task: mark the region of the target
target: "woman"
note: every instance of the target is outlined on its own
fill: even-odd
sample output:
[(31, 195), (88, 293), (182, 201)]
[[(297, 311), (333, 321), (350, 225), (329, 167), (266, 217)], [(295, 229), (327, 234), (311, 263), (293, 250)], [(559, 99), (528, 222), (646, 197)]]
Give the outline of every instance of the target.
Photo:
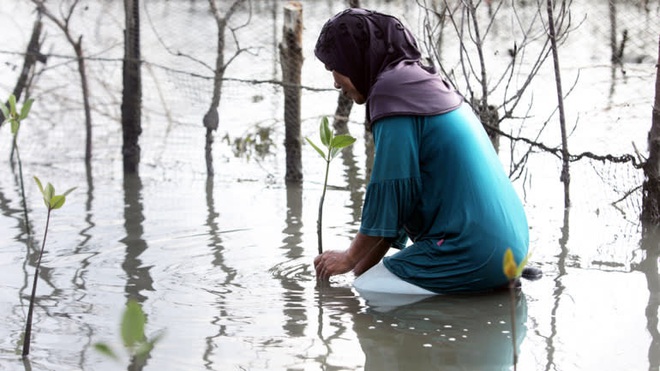
[[(516, 262), (520, 262), (527, 253), (529, 240), (527, 221), (523, 207), (494, 150), (480, 122), (460, 95), (431, 69), (420, 64), (421, 54), (412, 35), (395, 17), (362, 9), (348, 9), (331, 18), (322, 29), (315, 50), (317, 57), (333, 75), (336, 87), (358, 104), (366, 103), (368, 121), (374, 137), (375, 153), (372, 175), (366, 192), (360, 229), (348, 249), (344, 251), (328, 251), (316, 257), (314, 261), (318, 279), (327, 280), (330, 276), (352, 271), (359, 276), (368, 271), (375, 277), (394, 275), (412, 290), (421, 293), (479, 292), (506, 286), (507, 280), (502, 269), (503, 256), (507, 248), (512, 248)], [(400, 248), (397, 253), (383, 258), (390, 247)], [(405, 246), (409, 238), (413, 244)]]

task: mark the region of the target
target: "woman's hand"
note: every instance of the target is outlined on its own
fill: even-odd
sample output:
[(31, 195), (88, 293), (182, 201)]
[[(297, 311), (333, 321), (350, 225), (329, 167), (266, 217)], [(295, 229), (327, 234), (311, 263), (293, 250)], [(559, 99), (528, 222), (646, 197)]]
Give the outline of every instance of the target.
[(318, 279), (327, 281), (330, 276), (346, 273), (352, 270), (355, 266), (355, 262), (351, 260), (348, 251), (327, 251), (315, 257), (314, 262), (317, 278)]

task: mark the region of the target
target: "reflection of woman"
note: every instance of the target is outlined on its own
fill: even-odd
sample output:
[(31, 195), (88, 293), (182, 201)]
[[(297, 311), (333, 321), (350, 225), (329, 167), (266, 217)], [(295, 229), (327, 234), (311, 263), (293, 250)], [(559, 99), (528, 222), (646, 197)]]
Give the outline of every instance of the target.
[[(369, 273), (377, 271), (405, 284), (418, 293), (440, 293), (486, 291), (503, 286), (508, 282), (502, 271), (502, 260), (506, 249), (511, 248), (518, 263), (528, 251), (528, 225), (523, 207), (506, 174), (481, 124), (461, 96), (429, 68), (420, 64), (421, 55), (410, 32), (394, 17), (361, 9), (349, 9), (334, 16), (323, 27), (314, 53), (333, 74), (336, 86), (357, 103), (365, 103), (375, 142), (375, 156), (371, 178), (366, 193), (360, 229), (347, 251), (328, 251), (315, 258), (316, 273), (320, 279), (352, 271), (358, 276), (374, 267)], [(383, 259), (382, 264), (377, 264), (390, 247), (403, 248), (398, 252)], [(405, 248), (408, 237), (414, 243)]]
[[(366, 358), (364, 370), (509, 370), (513, 363), (513, 353), (511, 337), (511, 319), (508, 293), (503, 292), (474, 296), (452, 296), (432, 297), (424, 301), (405, 306), (383, 313), (372, 311), (356, 315), (354, 326)], [(519, 348), (526, 334), (527, 309), (525, 296), (521, 294), (518, 298), (515, 321), (516, 329), (516, 347)]]
[[(337, 287), (327, 288), (323, 291), (324, 307), (342, 314), (352, 313), (352, 328), (358, 339), (365, 358), (364, 369), (368, 371), (407, 370), (510, 370), (513, 363), (513, 347), (511, 336), (510, 298), (508, 292), (500, 291), (477, 295), (452, 295), (434, 296), (413, 304), (387, 308), (369, 306), (364, 310), (349, 288)], [(519, 290), (516, 296), (515, 322), (516, 330), (516, 346), (520, 355), (520, 347), (526, 336), (527, 304), (525, 295)], [(349, 324), (344, 320), (325, 324), (325, 332), (343, 334)], [(344, 339), (351, 335), (342, 335)], [(329, 348), (334, 349), (329, 341)]]

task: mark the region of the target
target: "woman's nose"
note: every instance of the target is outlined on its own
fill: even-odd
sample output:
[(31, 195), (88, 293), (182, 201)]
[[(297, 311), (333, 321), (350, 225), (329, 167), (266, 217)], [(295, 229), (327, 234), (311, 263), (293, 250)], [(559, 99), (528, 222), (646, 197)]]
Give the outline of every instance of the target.
[(334, 83), (334, 86), (336, 89), (340, 89), (341, 87), (336, 80)]

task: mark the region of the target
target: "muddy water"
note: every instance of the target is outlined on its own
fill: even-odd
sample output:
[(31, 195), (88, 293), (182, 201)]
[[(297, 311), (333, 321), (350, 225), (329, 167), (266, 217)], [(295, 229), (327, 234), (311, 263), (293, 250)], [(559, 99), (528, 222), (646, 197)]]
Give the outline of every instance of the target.
[[(504, 293), (475, 297), (439, 297), (404, 305), (388, 302), (368, 302), (351, 288), (352, 276), (335, 277), (329, 287), (318, 287), (310, 264), (316, 253), (316, 220), (324, 165), (309, 146), (304, 147), (305, 182), (299, 187), (285, 185), (281, 100), (272, 86), (229, 83), (223, 101), (219, 138), (227, 134), (231, 138), (251, 133), (256, 124), (273, 127), (270, 155), (235, 158), (229, 146), (217, 139), (215, 153), (216, 177), (208, 181), (204, 171), (202, 115), (208, 96), (210, 81), (147, 67), (142, 164), (139, 178), (122, 175), (117, 87), (112, 85), (120, 70), (116, 63), (95, 63), (90, 69), (94, 78), (94, 162), (88, 170), (82, 160), (84, 134), (77, 91), (67, 83), (77, 77), (66, 63), (42, 78), (33, 114), (21, 131), (19, 142), (27, 198), (28, 222), (23, 211), (17, 168), (10, 166), (10, 136), (6, 125), (0, 131), (0, 242), (0, 370), (112, 370), (128, 368), (131, 361), (124, 353), (118, 362), (104, 358), (92, 348), (100, 340), (120, 350), (119, 321), (127, 297), (139, 299), (148, 318), (147, 335), (166, 332), (147, 359), (145, 370), (309, 369), (354, 370), (487, 370), (510, 369), (513, 353), (509, 296)], [(534, 263), (546, 272), (540, 281), (526, 282), (515, 302), (516, 345), (522, 370), (645, 370), (659, 367), (658, 300), (660, 289), (656, 240), (642, 241), (638, 221), (640, 192), (611, 205), (641, 182), (641, 174), (629, 166), (586, 161), (572, 163), (572, 208), (564, 211), (558, 159), (545, 153), (531, 155), (525, 175), (515, 181), (529, 215)], [(606, 56), (584, 39), (589, 34), (606, 46), (608, 33), (594, 32), (606, 19), (606, 5), (592, 6), (601, 17), (579, 29), (564, 61), (565, 79), (580, 77), (566, 105), (574, 127), (570, 143), (576, 152), (630, 153), (632, 140), (642, 149), (650, 118), (652, 64), (626, 64), (626, 74), (610, 73)], [(324, 216), (324, 247), (345, 248), (358, 227), (367, 160), (362, 138), (362, 112), (356, 109), (349, 128), (359, 142), (332, 165)], [(201, 2), (186, 2), (186, 8), (146, 2), (153, 29), (161, 31), (161, 39), (174, 40), (210, 59), (214, 52), (203, 32), (213, 31)], [(35, 175), (63, 190), (77, 186), (64, 207), (53, 213), (39, 279), (31, 355), (26, 363), (18, 356), (37, 253), (43, 239), (46, 211), (31, 178)], [(331, 80), (311, 56), (312, 41), (326, 17), (339, 9), (327, 2), (306, 2), (306, 85), (329, 88)], [(109, 47), (118, 38), (119, 6), (104, 2), (90, 6), (90, 48)], [(315, 136), (319, 116), (333, 112), (336, 92), (304, 92), (303, 135)], [(2, 29), (14, 33), (12, 51), (23, 48), (32, 23), (31, 7), (19, 4), (3, 12)], [(268, 59), (272, 45), (227, 71), (239, 78), (271, 78), (277, 65)], [(544, 107), (554, 104), (553, 79), (548, 68), (535, 91), (535, 101), (545, 102), (526, 123), (531, 133), (544, 118)], [(257, 2), (255, 13), (264, 43), (273, 43), (273, 26), (264, 2)], [(413, 6), (389, 2), (380, 4), (385, 11), (400, 11), (412, 20), (417, 13)], [(160, 41), (147, 30), (144, 46), (166, 58)], [(11, 68), (1, 69), (1, 89), (8, 90), (16, 80)], [(162, 25), (167, 24), (197, 24), (185, 34)], [(550, 129), (541, 139), (555, 145), (558, 129)], [(502, 162), (508, 168), (511, 149), (503, 145)], [(17, 65), (20, 57), (2, 55)]]

